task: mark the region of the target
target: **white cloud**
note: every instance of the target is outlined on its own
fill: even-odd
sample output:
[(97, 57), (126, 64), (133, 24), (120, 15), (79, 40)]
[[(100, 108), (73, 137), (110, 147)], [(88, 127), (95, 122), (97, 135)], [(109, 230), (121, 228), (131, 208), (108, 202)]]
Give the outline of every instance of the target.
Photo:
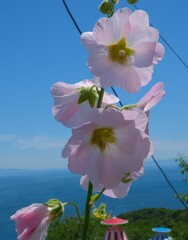
[(51, 138), (44, 136), (33, 136), (32, 138), (28, 139), (17, 139), (17, 143), (20, 147), (25, 149), (28, 148), (36, 148), (41, 149), (58, 148), (63, 146), (64, 140), (51, 139)]
[[(11, 143), (17, 146), (22, 149), (30, 149), (32, 148), (41, 150), (44, 149), (63, 148), (68, 139), (68, 135), (64, 138), (58, 138), (47, 136), (38, 135), (36, 136), (32, 136), (27, 138), (9, 134), (10, 135), (0, 135), (0, 142)], [(188, 157), (188, 140), (183, 141), (167, 140), (155, 140), (153, 141), (154, 149), (154, 156), (155, 156), (159, 159), (168, 159), (173, 158), (173, 159), (177, 157), (178, 153), (180, 153)]]
[(16, 135), (10, 135), (6, 134), (8, 135), (0, 135), (0, 141), (3, 142), (10, 142), (14, 141), (15, 138), (16, 140)]
[(66, 140), (64, 138), (60, 139), (50, 138), (52, 137), (46, 136), (33, 136), (29, 138), (24, 138), (19, 136), (13, 135), (0, 135), (0, 141), (3, 142), (10, 142), (17, 145), (19, 147), (23, 149), (35, 148), (36, 149), (43, 149), (58, 148), (62, 147), (65, 143)]

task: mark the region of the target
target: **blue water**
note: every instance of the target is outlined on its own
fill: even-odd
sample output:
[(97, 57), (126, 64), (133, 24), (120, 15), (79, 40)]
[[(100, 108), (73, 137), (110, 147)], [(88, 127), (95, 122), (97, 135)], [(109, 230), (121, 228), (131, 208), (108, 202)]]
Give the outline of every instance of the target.
[[(6, 170), (0, 169), (0, 240), (16, 240), (15, 223), (10, 220), (10, 216), (15, 213), (15, 211), (25, 206), (35, 203), (45, 202), (51, 198), (55, 198), (59, 199), (63, 202), (70, 201), (76, 202), (79, 206), (81, 212), (83, 212), (84, 208), (86, 192), (80, 188), (79, 181), (80, 177), (72, 174), (65, 170)], [(173, 192), (169, 187), (159, 170), (153, 162), (149, 162), (145, 164), (145, 174), (137, 181), (133, 184), (128, 196), (123, 199), (111, 199), (103, 196), (101, 200), (107, 204), (108, 211), (112, 211), (113, 216), (122, 213), (143, 208), (156, 207), (162, 207), (174, 209), (178, 209), (183, 208), (182, 204), (176, 199)], [(182, 181), (182, 176), (179, 171), (177, 163), (167, 161), (160, 161), (161, 165), (169, 178), (178, 191), (183, 193), (188, 192), (187, 184)], [(73, 216), (75, 213), (73, 207), (67, 207), (64, 213), (68, 216)]]

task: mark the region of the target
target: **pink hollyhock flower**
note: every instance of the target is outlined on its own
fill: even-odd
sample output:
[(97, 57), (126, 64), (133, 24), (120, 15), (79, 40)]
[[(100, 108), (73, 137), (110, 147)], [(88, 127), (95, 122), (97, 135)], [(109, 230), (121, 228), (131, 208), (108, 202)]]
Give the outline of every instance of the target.
[(47, 203), (43, 204), (37, 203), (39, 204), (33, 204), (29, 206), (17, 211), (14, 215), (11, 216), (11, 220), (15, 220), (16, 222), (16, 228), (18, 235), (18, 240), (45, 240), (47, 235), (47, 231), (49, 226), (51, 222), (58, 218), (63, 214), (64, 210), (64, 204), (63, 204), (59, 201), (55, 199), (50, 199)]
[(102, 18), (98, 20), (94, 28), (93, 32), (86, 32), (81, 35), (81, 40), (89, 52), (88, 65), (92, 73), (96, 76), (100, 77), (100, 82), (102, 87), (107, 87), (116, 85), (129, 92), (137, 92), (141, 87), (146, 85), (151, 79), (154, 66), (163, 58), (164, 52), (164, 48), (158, 41), (159, 32), (154, 28), (149, 26), (149, 21), (147, 13), (141, 10), (137, 10), (133, 12), (127, 8), (117, 10), (111, 18)]
[(18, 235), (18, 240), (43, 240), (46, 238), (49, 225), (52, 219), (52, 216), (50, 216), (48, 207), (43, 204), (33, 204), (29, 206), (22, 209), (18, 211), (12, 216), (11, 215), (11, 220), (15, 220), (16, 222), (16, 227)]
[[(122, 181), (116, 186), (111, 189), (105, 189), (103, 193), (105, 195), (112, 198), (124, 198), (128, 193), (132, 183), (136, 180), (143, 175), (144, 171), (144, 170), (143, 166), (140, 171), (131, 173), (130, 176), (124, 179), (129, 179), (132, 181), (127, 182), (122, 179)], [(82, 176), (80, 182), (81, 185), (86, 191), (88, 187), (89, 180), (88, 176)], [(101, 184), (100, 184), (96, 187), (94, 187), (93, 191), (96, 192), (101, 192), (104, 188), (105, 187)]]
[(127, 173), (139, 171), (143, 165), (144, 158), (147, 157), (150, 150), (151, 143), (149, 138), (145, 131), (148, 120), (147, 116), (143, 111), (137, 110), (126, 111), (120, 112), (113, 109), (93, 109), (92, 114), (92, 121), (76, 129), (72, 129), (72, 136), (64, 148), (62, 154), (63, 158), (68, 158), (68, 168), (73, 172), (82, 175), (82, 176), (87, 175), (94, 186), (97, 186), (102, 183), (105, 188), (110, 189), (116, 186)]
[[(76, 127), (85, 123), (90, 119), (90, 115), (92, 110), (92, 107), (96, 106), (98, 98), (98, 94), (96, 90), (93, 86), (97, 84), (98, 79), (96, 78), (94, 81), (84, 80), (75, 84), (68, 84), (63, 82), (59, 82), (54, 84), (51, 89), (52, 96), (54, 97), (54, 105), (52, 109), (52, 113), (56, 120), (62, 123), (68, 127)], [(105, 91), (102, 106), (104, 107), (107, 105), (118, 103), (119, 99), (113, 95), (106, 92)]]
[(145, 112), (149, 111), (149, 110), (157, 104), (165, 94), (164, 85), (162, 82), (159, 82), (153, 86), (146, 94), (135, 106), (141, 109)]

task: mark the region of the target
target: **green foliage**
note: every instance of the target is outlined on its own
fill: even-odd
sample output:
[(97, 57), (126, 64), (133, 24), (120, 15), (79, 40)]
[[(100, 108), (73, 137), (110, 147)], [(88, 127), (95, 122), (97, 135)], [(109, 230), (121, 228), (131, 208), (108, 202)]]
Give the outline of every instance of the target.
[[(173, 240), (187, 240), (188, 232), (188, 210), (170, 210), (162, 208), (156, 209), (152, 208), (150, 209), (144, 209), (123, 214), (122, 213), (119, 217), (129, 220), (129, 223), (125, 225), (125, 230), (128, 236), (129, 240), (144, 240), (149, 239), (155, 234), (150, 230), (154, 227), (162, 226), (171, 228), (172, 230), (170, 236), (173, 237)], [(79, 224), (78, 220), (75, 218), (67, 218), (61, 222), (57, 222), (51, 225), (47, 239), (48, 240), (81, 240), (82, 234), (82, 228)], [(90, 223), (89, 234), (88, 240), (93, 240), (94, 232), (96, 235), (95, 240), (103, 240), (105, 232), (105, 227), (101, 225), (99, 221), (92, 219)]]
[(64, 240), (77, 239), (81, 238), (81, 232), (82, 230), (80, 225), (77, 219), (75, 218), (70, 218), (66, 219), (62, 222), (60, 222), (60, 221), (53, 224), (52, 223), (48, 232), (48, 236), (47, 239), (50, 240)]
[[(82, 227), (77, 219), (73, 217), (69, 218), (64, 219), (62, 222), (59, 221), (55, 223), (51, 224), (51, 225), (48, 231), (48, 236), (46, 240), (81, 240), (82, 236)], [(93, 236), (95, 235), (98, 237), (94, 239), (97, 240), (102, 240), (104, 239), (99, 237), (101, 236), (104, 236), (104, 231), (105, 231), (104, 227), (100, 225), (100, 221), (99, 221), (95, 219), (91, 219), (89, 229), (89, 235), (88, 240), (93, 240)], [(97, 234), (94, 233), (98, 232), (97, 233)]]
[[(187, 164), (186, 160), (185, 156), (184, 156), (180, 154), (179, 154), (178, 158), (177, 156), (176, 162), (180, 163), (179, 164), (180, 169), (180, 173), (184, 176), (183, 180), (184, 182), (188, 182), (188, 162)], [(188, 193), (184, 194), (179, 194), (179, 195), (184, 202), (187, 203), (188, 203)]]
[(181, 155), (180, 153), (176, 160), (176, 162), (177, 162), (179, 163), (180, 171), (182, 175), (187, 176), (183, 179), (186, 183), (188, 180), (188, 163), (186, 161), (186, 157)]
[(153, 208), (149, 209), (144, 209), (127, 213), (120, 215), (121, 218), (129, 219), (129, 223), (126, 227), (126, 231), (128, 236), (129, 236), (129, 240), (137, 240), (137, 239), (139, 235), (139, 240), (142, 240), (151, 238), (153, 234), (151, 231), (152, 228), (161, 226), (168, 227), (172, 229), (170, 236), (172, 236), (174, 240), (176, 239), (180, 240), (187, 240), (188, 232), (187, 223), (188, 225), (188, 211), (186, 210), (170, 210), (162, 208), (157, 209)]

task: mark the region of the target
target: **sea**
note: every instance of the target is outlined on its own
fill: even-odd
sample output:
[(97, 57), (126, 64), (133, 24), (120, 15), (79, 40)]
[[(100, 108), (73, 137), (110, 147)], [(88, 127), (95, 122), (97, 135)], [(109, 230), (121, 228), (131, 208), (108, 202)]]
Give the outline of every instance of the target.
[[(8, 169), (0, 169), (0, 240), (16, 240), (17, 236), (15, 230), (15, 222), (10, 220), (10, 216), (14, 214), (19, 209), (34, 203), (42, 203), (47, 201), (52, 198), (60, 199), (63, 202), (72, 201), (78, 204), (81, 213), (84, 213), (84, 208), (86, 196), (86, 191), (82, 189), (79, 183), (80, 179), (80, 176), (72, 174), (66, 169), (42, 169), (38, 170)], [(133, 183), (129, 192), (128, 196), (122, 199), (114, 199), (103, 196), (99, 201), (105, 203), (107, 206), (107, 211), (110, 212), (114, 216), (118, 216), (119, 214), (144, 208), (157, 208), (180, 209), (184, 208), (181, 202), (176, 198), (175, 194), (169, 186), (159, 169), (153, 161), (149, 161), (145, 163), (145, 173), (141, 178)], [(181, 180), (183, 177), (180, 173), (178, 165), (174, 160), (163, 161), (159, 161), (160, 165), (173, 185), (176, 189), (178, 193), (184, 193), (188, 192), (188, 184)], [(71, 206), (67, 206), (65, 209), (65, 217), (76, 216), (75, 209)]]

